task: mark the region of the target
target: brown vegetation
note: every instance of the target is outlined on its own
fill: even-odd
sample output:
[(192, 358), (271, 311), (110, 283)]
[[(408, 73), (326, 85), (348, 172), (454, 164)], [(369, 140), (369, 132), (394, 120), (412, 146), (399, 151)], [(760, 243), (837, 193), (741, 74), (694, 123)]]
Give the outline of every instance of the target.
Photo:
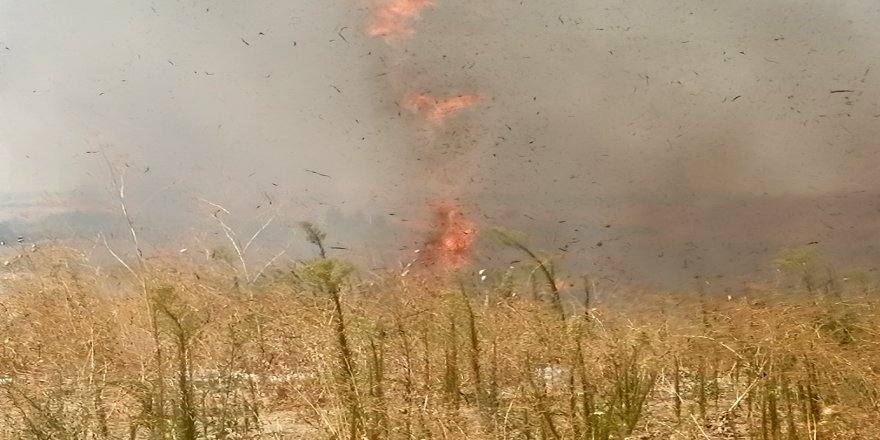
[(880, 431), (880, 306), (874, 285), (864, 280), (837, 278), (799, 260), (810, 256), (789, 252), (778, 265), (802, 284), (787, 292), (755, 288), (731, 298), (694, 294), (615, 294), (614, 300), (591, 304), (592, 310), (569, 306), (561, 317), (552, 291), (536, 291), (516, 269), (489, 275), (485, 283), (460, 273), (441, 281), (391, 275), (358, 280), (347, 263), (325, 258), (267, 272), (253, 283), (243, 283), (219, 261), (195, 265), (175, 259), (152, 260), (141, 268), (97, 268), (71, 250), (43, 248), (12, 261), (4, 270), (17, 272), (0, 298), (0, 437), (25, 439), (142, 438), (526, 439), (786, 439), (877, 438)]

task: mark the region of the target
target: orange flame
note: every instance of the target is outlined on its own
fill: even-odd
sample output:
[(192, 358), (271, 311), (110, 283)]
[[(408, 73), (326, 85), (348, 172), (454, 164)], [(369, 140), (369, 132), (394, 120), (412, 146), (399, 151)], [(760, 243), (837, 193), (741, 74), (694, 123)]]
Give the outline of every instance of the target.
[(427, 263), (438, 265), (445, 269), (452, 269), (459, 268), (468, 264), (470, 260), (471, 247), (476, 236), (477, 231), (472, 222), (465, 218), (463, 212), (452, 203), (444, 202), (435, 206), (435, 218), (434, 233), (425, 246), (424, 258)]
[(433, 4), (430, 0), (388, 0), (374, 11), (371, 21), (366, 30), (368, 34), (373, 37), (381, 37), (387, 40), (409, 36), (413, 34), (412, 22), (418, 19), (421, 10)]
[(469, 107), (480, 101), (481, 97), (475, 94), (462, 95), (446, 98), (438, 98), (425, 94), (417, 94), (408, 96), (405, 102), (405, 106), (414, 112), (420, 114), (428, 120), (434, 122), (439, 122), (443, 120), (450, 114)]

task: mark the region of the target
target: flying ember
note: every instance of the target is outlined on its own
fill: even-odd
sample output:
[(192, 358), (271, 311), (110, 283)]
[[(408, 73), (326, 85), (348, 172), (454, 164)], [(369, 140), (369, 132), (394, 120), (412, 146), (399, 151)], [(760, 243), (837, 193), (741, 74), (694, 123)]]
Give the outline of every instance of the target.
[(432, 5), (432, 2), (425, 0), (388, 0), (374, 11), (373, 15), (366, 29), (368, 34), (373, 37), (383, 37), (386, 41), (398, 38), (406, 37), (413, 34), (412, 22), (418, 19), (421, 10)]
[(466, 265), (470, 262), (471, 248), (477, 231), (473, 223), (466, 218), (458, 206), (448, 202), (436, 204), (434, 213), (435, 217), (433, 228), (433, 235), (425, 245), (424, 260), (428, 265), (435, 265), (445, 269), (456, 269)]
[(479, 95), (473, 94), (461, 95), (453, 97), (443, 98), (438, 98), (425, 94), (418, 94), (416, 95), (410, 95), (405, 102), (406, 107), (430, 121), (439, 122), (443, 120), (450, 114), (474, 105), (481, 99)]

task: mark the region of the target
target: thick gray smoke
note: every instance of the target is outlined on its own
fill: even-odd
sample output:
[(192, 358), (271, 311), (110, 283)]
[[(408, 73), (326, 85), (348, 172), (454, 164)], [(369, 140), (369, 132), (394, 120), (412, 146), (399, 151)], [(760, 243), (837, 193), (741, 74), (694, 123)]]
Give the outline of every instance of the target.
[[(110, 170), (124, 178), (133, 215), (157, 237), (201, 236), (217, 229), (212, 202), (230, 210), (229, 221), (251, 229), (274, 217), (278, 236), (304, 218), (325, 222), (340, 246), (381, 265), (377, 245), (393, 250), (418, 246), (417, 218), (424, 215), (425, 203), (440, 195), (460, 198), (481, 229), (500, 224), (529, 232), (535, 247), (553, 251), (578, 272), (598, 273), (615, 281), (679, 284), (694, 277), (735, 277), (763, 269), (781, 247), (808, 245), (855, 265), (875, 261), (880, 252), (865, 239), (877, 228), (880, 184), (873, 176), (880, 165), (875, 141), (880, 137), (880, 33), (876, 26), (880, 15), (873, 2), (683, 0), (676, 2), (488, 1), (440, 0), (422, 12), (411, 37), (387, 44), (362, 32), (376, 3), (352, 0), (247, 3), (234, 1), (72, 2), (58, 1), (0, 3), (0, 205), (0, 220), (37, 221), (45, 214), (73, 210), (118, 213)], [(403, 108), (404, 95), (425, 92), (443, 96), (474, 92), (484, 96), (480, 104), (451, 116), (439, 132)]]

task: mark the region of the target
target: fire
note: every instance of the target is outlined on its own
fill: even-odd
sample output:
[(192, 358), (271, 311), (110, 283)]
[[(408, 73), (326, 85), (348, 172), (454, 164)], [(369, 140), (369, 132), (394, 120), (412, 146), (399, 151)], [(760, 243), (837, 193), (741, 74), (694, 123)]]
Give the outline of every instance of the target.
[(430, 0), (388, 0), (374, 11), (372, 18), (366, 29), (369, 36), (376, 37), (381, 37), (388, 40), (405, 37), (413, 34), (412, 22), (418, 19), (421, 10), (433, 4)]
[(471, 247), (476, 236), (477, 231), (473, 223), (464, 217), (464, 213), (452, 203), (444, 202), (435, 206), (435, 219), (433, 235), (425, 245), (424, 259), (428, 264), (437, 265), (445, 269), (453, 269), (462, 267), (468, 264), (470, 260)]
[(459, 95), (459, 96), (444, 98), (438, 98), (425, 94), (417, 94), (408, 96), (405, 102), (405, 106), (414, 112), (421, 115), (430, 121), (439, 122), (443, 120), (450, 114), (472, 106), (480, 101), (481, 97), (475, 94)]
[[(444, 202), (434, 205), (434, 222), (430, 236), (418, 258), (409, 263), (403, 271), (403, 276), (409, 273), (412, 265), (417, 261), (447, 270), (463, 267), (470, 262), (471, 250), (477, 231), (473, 223), (465, 217), (462, 211), (454, 203)], [(414, 35), (413, 23), (420, 18), (420, 14), (423, 9), (434, 5), (434, 0), (368, 0), (377, 4), (365, 29), (369, 36), (383, 38), (386, 42)], [(428, 121), (439, 125), (451, 114), (473, 106), (482, 99), (478, 94), (471, 94), (443, 97), (437, 97), (424, 93), (408, 95), (404, 100), (403, 106)]]

